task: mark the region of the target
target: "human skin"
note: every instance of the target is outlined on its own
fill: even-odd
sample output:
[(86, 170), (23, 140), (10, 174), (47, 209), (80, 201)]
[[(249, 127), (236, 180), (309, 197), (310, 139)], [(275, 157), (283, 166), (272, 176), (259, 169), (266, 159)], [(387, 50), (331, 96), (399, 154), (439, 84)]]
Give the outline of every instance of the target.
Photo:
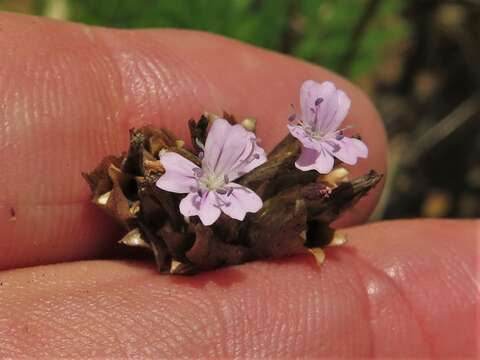
[[(258, 133), (268, 150), (287, 133), (285, 124), (290, 111), (289, 104), (298, 102), (298, 88), (305, 79), (332, 80), (352, 97), (352, 109), (345, 123), (354, 125), (369, 147), (369, 158), (350, 168), (352, 178), (373, 168), (385, 173), (387, 146), (381, 120), (367, 97), (350, 82), (321, 68), (291, 58), (209, 34), (174, 30), (119, 31), (10, 14), (0, 14), (0, 163), (3, 167), (0, 176), (0, 271), (0, 357), (128, 357), (290, 358), (297, 357), (438, 356), (475, 357), (478, 353), (479, 276), (477, 267), (480, 221), (407, 220), (357, 226), (343, 230), (349, 237), (348, 246), (327, 249), (327, 260), (319, 269), (309, 257), (257, 262), (185, 278), (162, 276), (155, 272), (152, 263), (87, 260), (104, 256), (119, 236), (119, 228), (89, 203), (89, 190), (79, 173), (93, 168), (103, 155), (120, 153), (126, 149), (129, 128), (149, 123), (168, 126), (180, 137), (187, 136), (185, 120), (206, 110), (220, 114), (224, 110), (241, 117), (251, 115), (258, 117)], [(336, 223), (336, 228), (364, 223), (382, 191), (380, 185)]]

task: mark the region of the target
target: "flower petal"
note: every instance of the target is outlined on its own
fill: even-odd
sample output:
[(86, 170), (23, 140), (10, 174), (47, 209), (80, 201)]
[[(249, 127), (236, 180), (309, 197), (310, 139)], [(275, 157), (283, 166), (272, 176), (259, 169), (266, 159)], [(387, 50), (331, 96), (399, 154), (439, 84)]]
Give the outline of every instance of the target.
[(193, 169), (198, 168), (194, 163), (174, 152), (168, 152), (160, 156), (160, 161), (166, 172), (156, 181), (156, 186), (164, 190), (177, 193), (187, 193), (191, 191), (191, 189), (197, 187), (197, 182), (194, 176)]
[(189, 160), (175, 152), (167, 152), (160, 156), (160, 161), (162, 165), (166, 171), (172, 171), (190, 176), (193, 175), (192, 169), (199, 167)]
[(245, 209), (241, 205), (241, 204), (237, 199), (233, 194), (228, 195), (224, 194), (217, 194), (221, 199), (222, 204), (221, 205), (221, 210), (227, 215), (232, 218), (242, 221), (245, 217), (246, 213)]
[(319, 156), (319, 151), (315, 150), (304, 147), (303, 146), (301, 154), (295, 163), (296, 168), (303, 171), (307, 171), (316, 169), (316, 161)]
[(368, 149), (366, 145), (360, 140), (353, 138), (345, 137), (341, 140), (331, 140), (332, 143), (336, 144), (336, 148), (330, 147), (325, 146), (331, 154), (346, 164), (353, 165), (357, 163), (357, 158), (366, 158), (368, 155)]
[(334, 131), (338, 129), (340, 125), (344, 120), (350, 109), (351, 101), (344, 91), (337, 89), (335, 99), (332, 100), (332, 105), (335, 110), (333, 113), (329, 114), (330, 118), (327, 118), (321, 130), (324, 133), (329, 133)]
[(220, 217), (221, 211), (218, 203), (213, 192), (209, 191), (202, 201), (200, 206), (200, 210), (198, 215), (203, 225), (208, 226), (212, 224)]
[[(248, 131), (241, 125), (232, 125), (223, 119), (216, 119), (208, 135), (205, 147), (205, 155), (203, 165), (211, 171), (221, 175), (227, 175), (230, 180), (233, 180), (257, 167), (266, 161), (265, 151), (256, 144), (256, 138), (254, 133)], [(253, 158), (253, 154), (258, 154), (258, 159)]]
[(321, 150), (319, 154), (315, 163), (315, 168), (319, 173), (323, 174), (327, 174), (333, 169), (334, 163), (334, 159), (332, 155), (325, 150)]
[(253, 143), (255, 147), (253, 153), (254, 155), (258, 157), (258, 159), (254, 159), (243, 166), (239, 169), (233, 173), (228, 174), (230, 180), (234, 180), (258, 167), (267, 161), (267, 154), (264, 149), (255, 142)]
[(181, 214), (187, 217), (196, 216), (199, 214), (202, 200), (200, 195), (197, 193), (189, 193), (186, 197), (181, 200), (179, 207)]
[(208, 133), (207, 139), (205, 145), (205, 149), (204, 156), (202, 164), (205, 169), (205, 165), (209, 169), (213, 171), (217, 163), (225, 145), (225, 141), (232, 126), (227, 120), (219, 118), (214, 121)]
[(261, 209), (263, 205), (262, 199), (252, 190), (235, 183), (229, 183), (228, 186), (234, 189), (229, 195), (225, 194), (217, 194), (221, 199), (220, 206), (222, 211), (229, 216), (238, 220), (243, 220), (247, 212), (255, 213)]
[(245, 159), (250, 153), (253, 145), (252, 141), (254, 138), (249, 134), (253, 134), (247, 131), (242, 125), (233, 125), (224, 143), (229, 145), (225, 146), (215, 169), (216, 172), (220, 173), (224, 173), (228, 175), (234, 179), (235, 175), (233, 170), (239, 167), (241, 161)]
[(303, 146), (310, 149), (314, 149), (319, 151), (321, 148), (321, 143), (311, 138), (311, 136), (306, 133), (304, 129), (300, 126), (294, 125), (287, 125), (288, 128), (291, 134), (301, 142)]
[[(336, 87), (332, 82), (328, 81), (321, 83), (311, 80), (307, 80), (302, 85), (300, 91), (300, 102), (302, 114), (302, 120), (306, 124), (316, 128), (321, 125), (325, 113), (328, 109), (336, 91)], [(314, 126), (315, 118), (314, 113), (311, 109), (315, 109), (315, 102), (321, 97), (323, 100), (320, 106), (320, 111), (317, 123), (317, 126)]]
[(185, 198), (181, 200), (180, 205), (180, 212), (185, 216), (199, 216), (200, 219), (203, 225), (208, 226), (212, 224), (220, 217), (221, 211), (219, 207), (215, 198), (215, 194), (209, 191), (202, 197), (197, 193), (192, 193), (188, 194)]
[(156, 183), (157, 187), (163, 190), (176, 193), (189, 193), (193, 189), (197, 187), (197, 183), (195, 179), (190, 177), (187, 177), (181, 174), (174, 172), (167, 172), (159, 178)]

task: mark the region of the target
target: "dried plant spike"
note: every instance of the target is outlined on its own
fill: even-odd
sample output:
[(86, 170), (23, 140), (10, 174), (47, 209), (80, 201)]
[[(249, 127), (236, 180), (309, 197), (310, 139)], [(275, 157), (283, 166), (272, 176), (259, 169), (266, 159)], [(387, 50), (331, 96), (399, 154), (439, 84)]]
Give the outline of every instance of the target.
[(359, 199), (367, 194), (374, 187), (379, 183), (383, 176), (372, 169), (368, 174), (360, 177), (349, 182), (344, 182), (334, 189), (329, 197), (320, 197), (313, 199), (309, 199), (307, 202), (309, 216), (309, 220), (315, 219), (328, 224), (335, 220), (347, 209), (354, 205)]
[(340, 246), (346, 243), (348, 239), (347, 240), (347, 236), (345, 233), (337, 231), (335, 231), (333, 235), (333, 237), (331, 241), (328, 245), (329, 246)]
[[(269, 155), (269, 161), (260, 166), (242, 177), (239, 182), (241, 184), (254, 189), (255, 190), (268, 181), (278, 178), (278, 175), (283, 174), (292, 173), (294, 170), (294, 164), (300, 152), (301, 144), (297, 141), (291, 135), (287, 135), (272, 151)], [(299, 179), (308, 178), (309, 182), (316, 178), (316, 174), (310, 174), (296, 171), (295, 173)]]
[(170, 131), (149, 126), (131, 130), (128, 151), (120, 156), (108, 156), (91, 172), (83, 175), (91, 189), (93, 202), (115, 219), (125, 228), (126, 234), (120, 241), (122, 245), (147, 249), (152, 253), (159, 272), (163, 274), (187, 275), (264, 258), (277, 258), (310, 252), (319, 266), (325, 259), (324, 247), (343, 245), (346, 240), (345, 234), (333, 230), (329, 225), (370, 191), (383, 177), (374, 171), (353, 180), (348, 180), (348, 171), (342, 164), (353, 165), (368, 154), (367, 146), (358, 138), (347, 136), (340, 125), (350, 108), (350, 98), (331, 83), (320, 84), (307, 80), (300, 91), (301, 112), (285, 120), (285, 138), (267, 155), (256, 136), (257, 120), (251, 116), (238, 123), (234, 116), (225, 112), (220, 116), (207, 112), (197, 120), (191, 119), (187, 122), (190, 133), (189, 144), (175, 137)]
[(319, 247), (317, 248), (309, 248), (308, 251), (313, 255), (316, 262), (318, 266), (322, 265), (325, 260), (326, 256), (324, 251), (320, 248)]
[(129, 246), (133, 247), (137, 247), (151, 249), (151, 246), (144, 240), (140, 231), (137, 227), (126, 234), (119, 242), (120, 243)]

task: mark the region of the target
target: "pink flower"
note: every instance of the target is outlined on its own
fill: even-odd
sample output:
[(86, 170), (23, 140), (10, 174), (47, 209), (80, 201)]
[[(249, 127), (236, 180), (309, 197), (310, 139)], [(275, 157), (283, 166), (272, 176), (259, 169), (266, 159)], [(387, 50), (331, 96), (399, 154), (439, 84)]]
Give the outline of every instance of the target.
[(211, 225), (217, 220), (222, 212), (235, 219), (243, 220), (247, 212), (257, 212), (262, 208), (263, 203), (260, 197), (253, 191), (232, 181), (262, 164), (266, 161), (265, 151), (257, 145), (257, 140), (254, 133), (247, 131), (242, 125), (232, 125), (223, 119), (216, 119), (213, 124), (208, 134), (204, 150), (201, 168), (175, 152), (167, 152), (160, 156), (160, 161), (165, 169), (165, 174), (160, 177), (156, 184), (158, 188), (172, 192), (189, 194), (180, 202), (180, 211), (185, 217), (198, 216), (204, 225)]
[(332, 170), (334, 163), (334, 157), (349, 165), (355, 165), (358, 157), (365, 158), (369, 155), (367, 147), (361, 140), (344, 136), (343, 129), (337, 129), (345, 118), (350, 108), (351, 102), (348, 96), (341, 90), (337, 90), (333, 82), (324, 82), (320, 84), (312, 80), (306, 80), (300, 90), (301, 118), (295, 115), (290, 118), (291, 123), (288, 127), (291, 134), (303, 143), (302, 152), (295, 164), (298, 169), (305, 171), (316, 169), (320, 174), (327, 174)]

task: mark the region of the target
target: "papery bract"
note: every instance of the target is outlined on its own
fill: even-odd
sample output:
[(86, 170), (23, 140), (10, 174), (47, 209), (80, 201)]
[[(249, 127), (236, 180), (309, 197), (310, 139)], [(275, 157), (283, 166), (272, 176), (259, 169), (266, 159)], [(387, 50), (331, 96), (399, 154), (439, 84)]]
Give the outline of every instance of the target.
[(258, 144), (254, 133), (247, 131), (242, 125), (232, 125), (224, 119), (216, 119), (210, 130), (205, 144), (201, 168), (175, 152), (168, 152), (160, 155), (160, 161), (165, 169), (165, 174), (160, 177), (155, 185), (161, 189), (172, 192), (189, 194), (180, 202), (180, 211), (185, 217), (198, 216), (204, 225), (211, 225), (216, 221), (222, 212), (235, 219), (243, 220), (247, 212), (257, 212), (263, 205), (261, 198), (253, 191), (232, 181), (249, 172), (266, 161), (266, 153)]
[(312, 80), (307, 80), (302, 84), (300, 92), (301, 116), (296, 115), (291, 118), (288, 127), (291, 134), (303, 144), (302, 152), (295, 164), (297, 168), (303, 171), (315, 170), (323, 174), (329, 173), (334, 165), (334, 157), (349, 165), (355, 165), (358, 157), (365, 158), (369, 155), (367, 147), (361, 140), (345, 136), (342, 129), (338, 129), (349, 111), (351, 103), (350, 99), (342, 90), (336, 89), (335, 85), (331, 82), (318, 83)]

